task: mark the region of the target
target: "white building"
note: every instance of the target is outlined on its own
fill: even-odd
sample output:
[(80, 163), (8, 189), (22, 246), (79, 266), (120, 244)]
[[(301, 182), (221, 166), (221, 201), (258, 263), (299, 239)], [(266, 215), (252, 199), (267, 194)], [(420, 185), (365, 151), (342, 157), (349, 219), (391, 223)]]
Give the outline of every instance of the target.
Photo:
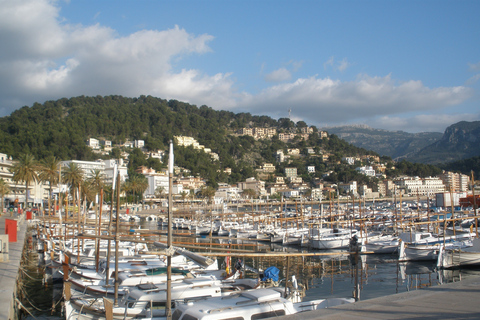
[(105, 167), (104, 168), (105, 180), (105, 184), (112, 184), (113, 182), (114, 173), (115, 169), (115, 163), (117, 166), (117, 171), (119, 172), (120, 178), (120, 182), (125, 182), (128, 178), (128, 170), (126, 166), (124, 164), (123, 159), (116, 160), (114, 159), (110, 159), (108, 160), (104, 160)]
[(375, 170), (371, 167), (373, 166), (362, 166), (364, 167), (359, 167), (355, 169), (357, 171), (367, 176), (375, 177)]
[(135, 140), (134, 142), (134, 146), (135, 148), (139, 148), (139, 149), (143, 148), (145, 144), (144, 141), (145, 140)]
[(164, 154), (165, 156), (165, 151), (161, 150), (157, 150), (156, 152), (151, 152), (147, 154), (148, 158), (153, 158), (158, 159), (162, 162), (163, 162)]
[(355, 161), (355, 158), (353, 157), (344, 157), (343, 156), (342, 161), (344, 161), (348, 164), (350, 165), (354, 165)]
[[(169, 176), (164, 174), (154, 173), (156, 174), (149, 174), (144, 176), (147, 178), (148, 183), (148, 187), (143, 194), (145, 198), (155, 198), (156, 196), (156, 192), (157, 188), (162, 188), (163, 192), (163, 197), (167, 197), (166, 196), (169, 192)], [(183, 185), (182, 187), (182, 192), (183, 190)], [(172, 192), (173, 194), (173, 189)]]
[(285, 161), (285, 156), (283, 150), (277, 150), (275, 154), (275, 160), (280, 163)]
[(320, 188), (312, 188), (311, 191), (311, 199), (321, 199), (322, 197), (322, 189)]
[(9, 170), (15, 165), (15, 161), (10, 157), (4, 153), (0, 153), (0, 178), (2, 178), (10, 188), (10, 193), (4, 195), (4, 202), (3, 207), (7, 208), (15, 203), (16, 199), (19, 206), (22, 208), (25, 202), (25, 197), (27, 194), (27, 201), (28, 205), (38, 205), (42, 204), (42, 200), (48, 198), (48, 182), (45, 185), (40, 182), (32, 181), (28, 187), (28, 191), (25, 192), (25, 182), (14, 183), (13, 178), (13, 173)]
[(308, 173), (315, 173), (315, 166), (307, 166), (307, 169)]
[(219, 184), (219, 186), (215, 194), (215, 198), (220, 198), (227, 202), (229, 201), (238, 200), (240, 197), (240, 190), (237, 186), (233, 186), (226, 184)]
[(296, 198), (300, 196), (300, 192), (297, 190), (289, 189), (287, 190), (279, 191), (280, 195), (281, 195), (286, 198)]
[(94, 138), (90, 138), (88, 139), (87, 140), (87, 146), (88, 146), (93, 149), (99, 149), (100, 147), (100, 145), (99, 140), (98, 140)]
[(121, 158), (119, 163), (116, 159), (111, 159), (107, 160), (87, 161), (74, 160), (62, 161), (62, 167), (66, 167), (69, 163), (74, 163), (78, 166), (83, 170), (85, 179), (92, 178), (94, 169), (100, 170), (105, 176), (105, 184), (108, 185), (113, 183), (114, 171), (115, 164), (117, 164), (117, 169), (120, 174), (120, 181), (123, 182), (128, 178), (127, 167), (123, 166), (123, 161)]
[(112, 147), (112, 144), (110, 140), (102, 140), (100, 141), (101, 145), (102, 145), (106, 148), (108, 148)]
[(66, 167), (72, 163), (75, 163), (83, 172), (85, 180), (93, 176), (93, 170), (99, 170), (104, 173), (105, 171), (105, 164), (102, 160), (92, 161), (70, 160), (66, 161), (62, 161), (61, 163), (63, 168), (62, 169)]
[(345, 191), (347, 193), (357, 193), (357, 182), (355, 181), (353, 181), (349, 183), (342, 183), (338, 184), (338, 189), (341, 190)]
[(424, 179), (417, 177), (404, 177), (396, 180), (394, 182), (397, 188), (404, 189), (406, 194), (417, 195), (425, 195), (439, 193), (445, 191), (445, 186), (440, 178), (434, 177), (429, 177)]

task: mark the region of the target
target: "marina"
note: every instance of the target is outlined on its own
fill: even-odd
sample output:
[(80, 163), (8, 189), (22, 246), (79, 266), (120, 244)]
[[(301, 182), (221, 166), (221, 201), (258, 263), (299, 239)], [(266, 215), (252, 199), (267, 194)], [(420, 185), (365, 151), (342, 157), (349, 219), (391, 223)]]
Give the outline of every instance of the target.
[[(188, 258), (174, 259), (174, 267), (179, 267), (186, 272), (175, 271), (172, 288), (181, 287), (181, 280), (187, 286), (203, 282), (202, 277), (220, 279), (225, 276), (226, 267), (232, 268), (240, 262), (242, 277), (256, 283), (264, 270), (272, 266), (279, 269), (278, 288), (293, 287), (293, 279), (303, 290), (302, 302), (306, 302), (321, 299), (354, 299), (350, 302), (363, 303), (389, 295), (427, 289), (479, 276), (477, 269), (443, 268), (438, 266), (438, 259), (419, 261), (402, 261), (399, 256), (402, 240), (395, 251), (387, 253), (376, 253), (367, 250), (359, 240), (359, 252), (355, 254), (351, 247), (327, 250), (304, 246), (300, 242), (296, 244), (286, 244), (275, 242), (272, 237), (246, 237), (213, 235), (209, 233), (200, 235), (187, 226), (194, 221), (176, 214), (178, 224), (173, 229), (173, 245), (181, 256), (190, 252), (197, 260), (188, 266), (183, 263)], [(103, 285), (88, 279), (87, 274), (81, 268), (96, 262), (91, 253), (95, 247), (94, 235), (88, 235), (88, 224), (80, 235), (75, 238), (67, 233), (68, 228), (58, 228), (58, 219), (39, 217), (31, 220), (18, 219), (19, 234), (24, 233), (13, 246), (20, 246), (19, 242), (23, 241), (22, 251), (30, 251), (29, 257), (36, 256), (36, 264), (31, 274), (26, 267), (15, 267), (25, 280), (13, 280), (12, 287), (21, 282), (25, 287), (34, 286), (34, 293), (28, 293), (22, 288), (10, 308), (23, 318), (56, 317), (60, 319), (78, 319), (66, 315), (67, 308), (65, 303), (63, 275), (51, 273), (57, 259), (62, 259), (57, 248), (70, 249), (71, 277), (76, 274), (78, 279), (69, 281), (70, 285), (83, 294), (102, 287), (111, 289), (96, 294), (113, 300), (115, 296), (113, 278), (94, 281), (106, 281)], [(148, 275), (148, 270), (167, 266), (159, 262), (158, 257), (165, 254), (167, 229), (163, 223), (166, 217), (156, 214), (157, 219), (148, 218), (153, 215), (151, 211), (138, 212), (138, 219), (129, 219), (127, 215), (120, 224), (123, 234), (121, 243), (128, 243), (133, 252), (124, 251), (117, 265), (122, 266), (123, 260), (138, 257), (145, 266), (138, 269), (134, 274), (148, 277), (145, 283), (165, 283), (165, 275)], [(59, 240), (67, 235), (72, 244), (54, 244), (53, 240), (58, 230), (62, 230)], [(124, 271), (119, 270), (119, 284), (131, 280)], [(74, 248), (83, 242), (85, 256), (81, 257)], [(189, 272), (197, 273), (194, 282), (183, 280)], [(222, 286), (221, 280), (208, 281), (208, 285)], [(256, 285), (232, 285), (230, 288), (242, 286), (242, 290)], [(118, 295), (120, 304), (124, 292), (121, 286)], [(88, 284), (79, 290), (79, 279)], [(190, 290), (192, 296), (204, 296), (206, 291), (197, 294)], [(142, 317), (152, 315), (151, 311), (142, 313)], [(115, 265), (113, 259), (109, 269), (114, 271)], [(205, 269), (206, 264), (213, 266), (211, 271)], [(311, 311), (321, 316), (323, 310)], [(360, 231), (351, 236), (360, 238)], [(236, 221), (231, 227), (241, 225)], [(264, 230), (270, 229), (265, 223)], [(158, 287), (145, 287), (150, 290)], [(207, 294), (213, 298), (216, 294)], [(265, 222), (269, 217), (262, 217)], [(42, 301), (35, 301), (40, 296)], [(188, 297), (181, 296), (182, 301)], [(218, 292), (223, 290), (220, 286)]]

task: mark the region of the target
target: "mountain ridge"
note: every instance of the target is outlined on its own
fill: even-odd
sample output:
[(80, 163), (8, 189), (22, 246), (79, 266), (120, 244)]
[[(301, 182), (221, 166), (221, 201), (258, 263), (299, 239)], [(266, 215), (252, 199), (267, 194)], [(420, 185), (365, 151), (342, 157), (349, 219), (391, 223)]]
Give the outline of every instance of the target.
[(364, 125), (354, 125), (325, 128), (329, 133), (334, 134), (355, 146), (374, 151), (382, 155), (390, 157), (395, 160), (399, 160), (404, 159), (408, 161), (432, 164), (438, 164), (462, 160), (480, 155), (480, 149), (476, 146), (480, 140), (480, 121), (461, 121), (447, 127), (443, 134), (436, 132), (430, 132), (410, 133), (402, 131), (390, 131), (382, 129), (377, 129)]
[(382, 129), (377, 129), (364, 125), (353, 125), (351, 126), (345, 126), (325, 128), (329, 133), (337, 135), (340, 138), (358, 147), (364, 148), (368, 150), (372, 150), (382, 155), (388, 156), (395, 160), (406, 159), (410, 155), (414, 154), (431, 144), (437, 141), (442, 137), (442, 133), (432, 132), (410, 133), (402, 131), (390, 131)]

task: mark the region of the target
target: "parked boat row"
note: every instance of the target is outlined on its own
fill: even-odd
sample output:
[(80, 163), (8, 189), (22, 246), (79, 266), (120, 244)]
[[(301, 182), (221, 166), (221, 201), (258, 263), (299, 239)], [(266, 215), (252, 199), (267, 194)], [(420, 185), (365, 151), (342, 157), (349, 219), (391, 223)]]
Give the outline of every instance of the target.
[[(45, 224), (38, 220), (37, 249), (43, 253), (48, 270), (55, 274), (56, 279), (64, 281), (64, 313), (66, 319), (166, 319), (167, 287), (167, 253), (157, 254), (148, 253), (156, 248), (166, 250), (166, 244), (158, 242), (148, 246), (139, 235), (133, 235), (134, 242), (123, 240), (117, 244), (112, 240), (82, 238), (87, 235), (95, 237), (87, 231), (79, 235), (73, 228), (69, 229), (68, 237), (65, 237), (65, 227), (55, 223)], [(325, 299), (303, 302), (304, 288), (296, 284), (289, 287), (280, 286), (277, 268), (277, 277), (253, 278), (242, 278), (241, 266), (230, 266), (225, 270), (220, 270), (216, 258), (205, 257), (179, 247), (173, 247), (171, 254), (171, 272), (170, 297), (175, 318), (187, 318), (212, 300), (218, 316), (212, 318), (211, 314), (205, 319), (219, 319), (224, 316), (217, 310), (235, 310), (236, 315), (243, 314), (245, 320), (250, 316), (260, 319), (270, 314), (273, 307), (277, 315), (287, 315), (309, 310), (353, 302), (353, 298), (335, 299)], [(122, 254), (114, 258), (109, 252)]]

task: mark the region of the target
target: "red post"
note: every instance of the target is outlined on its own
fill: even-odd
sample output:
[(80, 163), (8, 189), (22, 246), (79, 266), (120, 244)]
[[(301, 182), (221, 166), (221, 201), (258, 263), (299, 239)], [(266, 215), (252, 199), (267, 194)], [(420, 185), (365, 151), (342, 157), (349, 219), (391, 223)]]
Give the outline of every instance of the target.
[(32, 218), (32, 211), (26, 211), (26, 220), (31, 220)]
[(17, 221), (15, 220), (9, 219), (5, 219), (5, 233), (8, 234), (9, 238), (9, 242), (17, 242)]

